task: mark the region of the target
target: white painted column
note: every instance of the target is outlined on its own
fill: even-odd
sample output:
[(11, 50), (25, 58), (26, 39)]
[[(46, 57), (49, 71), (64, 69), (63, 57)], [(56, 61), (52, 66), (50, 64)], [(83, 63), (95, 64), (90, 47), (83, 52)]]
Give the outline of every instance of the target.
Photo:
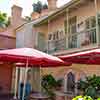
[(18, 86), (19, 86), (18, 89), (18, 98), (20, 98), (20, 85), (22, 81), (23, 83), (23, 68), (20, 68), (20, 74)]
[(41, 83), (42, 79), (41, 72), (41, 65), (40, 67), (40, 94), (42, 92), (42, 88)]
[(94, 0), (95, 9), (96, 17), (96, 34), (97, 44), (99, 45), (100, 40), (99, 37), (99, 33), (98, 20), (98, 9), (97, 4), (97, 0)]
[[(49, 40), (47, 36), (47, 55), (49, 52), (49, 44), (48, 40)], [(49, 33), (50, 31), (49, 32), (50, 24), (50, 19), (48, 19), (48, 33), (47, 33), (49, 37)]]
[(16, 67), (15, 77), (15, 81), (14, 94), (14, 99), (17, 99), (17, 92), (18, 80), (18, 67)]
[(68, 15), (69, 9), (66, 9), (66, 15), (67, 27), (66, 40), (66, 48), (68, 48), (68, 42), (69, 30), (68, 32), (69, 28), (69, 13)]

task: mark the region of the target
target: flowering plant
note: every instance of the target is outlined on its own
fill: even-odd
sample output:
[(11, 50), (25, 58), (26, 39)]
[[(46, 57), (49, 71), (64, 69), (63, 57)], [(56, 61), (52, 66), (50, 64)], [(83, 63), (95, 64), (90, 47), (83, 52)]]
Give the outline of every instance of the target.
[(71, 100), (94, 100), (89, 96), (76, 96), (76, 97)]
[(82, 100), (84, 98), (81, 96), (77, 96), (71, 100), (80, 100), (78, 99)]

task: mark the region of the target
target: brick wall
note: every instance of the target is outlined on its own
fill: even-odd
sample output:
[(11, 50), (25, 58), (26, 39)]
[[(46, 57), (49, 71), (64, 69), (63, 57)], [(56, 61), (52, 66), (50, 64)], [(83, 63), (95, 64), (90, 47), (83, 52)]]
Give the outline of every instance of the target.
[(0, 42), (1, 40), (0, 45), (1, 50), (3, 48), (4, 49), (11, 48), (15, 48), (16, 46), (16, 39), (14, 38), (9, 37), (5, 36), (0, 36)]

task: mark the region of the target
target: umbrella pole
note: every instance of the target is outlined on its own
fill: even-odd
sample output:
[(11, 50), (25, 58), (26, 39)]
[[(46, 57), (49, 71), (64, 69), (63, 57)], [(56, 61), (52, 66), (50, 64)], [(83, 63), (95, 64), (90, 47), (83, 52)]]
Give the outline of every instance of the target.
[(41, 73), (42, 75), (42, 69), (40, 64), (40, 94), (42, 92), (42, 88), (41, 84), (42, 82), (42, 78)]
[(27, 76), (28, 64), (28, 59), (27, 59), (25, 71), (25, 75), (24, 84), (22, 97), (22, 100), (24, 100), (25, 95), (25, 91), (26, 87)]
[(14, 95), (14, 99), (17, 99), (17, 87), (18, 75), (18, 68), (16, 66), (16, 71), (15, 82)]
[(19, 84), (18, 93), (18, 98), (19, 100), (21, 96), (20, 93), (21, 88), (20, 85), (22, 81), (22, 69), (20, 67), (20, 75), (19, 82), (18, 86)]
[(41, 64), (40, 66), (40, 93), (41, 91)]

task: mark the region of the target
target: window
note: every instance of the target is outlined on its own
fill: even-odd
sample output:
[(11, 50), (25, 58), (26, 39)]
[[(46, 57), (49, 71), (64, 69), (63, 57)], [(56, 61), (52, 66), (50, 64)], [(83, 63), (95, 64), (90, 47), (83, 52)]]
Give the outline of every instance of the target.
[(86, 25), (86, 29), (89, 29), (90, 27), (89, 23), (89, 19), (88, 19), (85, 21)]
[(76, 34), (77, 30), (77, 26), (76, 21), (77, 23), (77, 17), (75, 16), (69, 19), (69, 26), (68, 30), (70, 34), (68, 40), (68, 47), (71, 48), (76, 48), (77, 46), (77, 35)]
[(75, 16), (69, 19), (69, 31), (68, 29), (69, 33), (73, 34), (76, 33), (76, 27), (77, 17)]
[(95, 16), (91, 16), (93, 17), (90, 17), (85, 21), (86, 25), (86, 29), (88, 29), (96, 27), (96, 20)]
[(65, 38), (65, 34), (63, 30), (56, 30), (58, 31), (53, 32), (55, 33), (49, 34), (49, 45), (48, 43), (49, 47), (48, 45), (50, 51), (53, 50), (51, 51), (55, 50), (53, 51), (60, 50), (61, 50), (65, 48), (66, 46), (65, 42), (66, 44), (65, 40), (66, 42)]
[(42, 51), (46, 51), (46, 43), (45, 34), (40, 32), (38, 32), (38, 42), (37, 40), (38, 43), (37, 48)]
[(96, 27), (96, 19), (94, 15), (93, 18), (92, 16), (90, 20), (92, 21), (90, 21), (91, 25), (91, 28)]
[(68, 47), (71, 48), (77, 48), (77, 35), (74, 35), (69, 37), (69, 42)]
[(64, 23), (64, 29), (66, 35), (67, 32), (67, 20), (65, 20)]

